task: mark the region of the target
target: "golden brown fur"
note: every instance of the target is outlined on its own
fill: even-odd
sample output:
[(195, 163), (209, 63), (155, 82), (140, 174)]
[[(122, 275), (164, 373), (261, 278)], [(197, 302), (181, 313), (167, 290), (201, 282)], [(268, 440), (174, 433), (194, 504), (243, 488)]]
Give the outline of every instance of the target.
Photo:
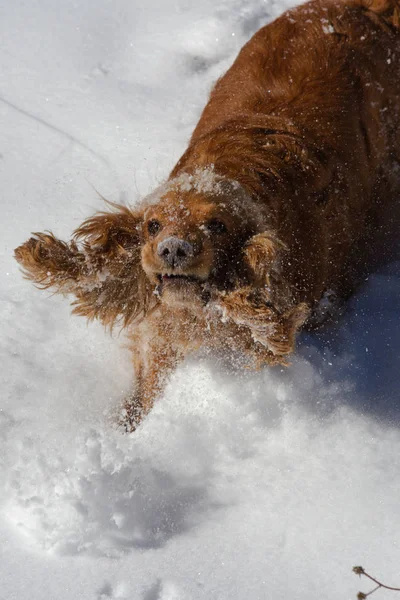
[(111, 212), (98, 214), (81, 224), (69, 245), (49, 234), (38, 233), (15, 251), (26, 275), (40, 286), (75, 295), (74, 311), (91, 319), (98, 318), (108, 327), (120, 322), (131, 334), (137, 386), (126, 404), (125, 429), (133, 430), (161, 392), (170, 371), (189, 353), (201, 347), (242, 353), (251, 367), (267, 364), (284, 364), (295, 344), (295, 334), (305, 322), (312, 323), (316, 306), (325, 292), (332, 289), (338, 298), (345, 299), (382, 250), (379, 238), (386, 235), (400, 189), (399, 173), (400, 149), (400, 3), (396, 0), (314, 0), (288, 12), (261, 30), (245, 45), (232, 67), (216, 84), (185, 152), (174, 168), (168, 181), (134, 210), (115, 205)]

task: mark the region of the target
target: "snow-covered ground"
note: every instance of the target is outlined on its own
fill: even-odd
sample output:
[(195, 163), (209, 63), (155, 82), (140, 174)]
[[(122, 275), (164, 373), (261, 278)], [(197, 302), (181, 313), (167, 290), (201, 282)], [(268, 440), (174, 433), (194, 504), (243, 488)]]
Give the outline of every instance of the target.
[(134, 436), (124, 436), (110, 426), (110, 416), (132, 385), (132, 373), (123, 337), (112, 339), (99, 326), (71, 316), (67, 301), (38, 291), (22, 279), (11, 253), (33, 231), (48, 229), (65, 238), (84, 218), (102, 206), (97, 191), (107, 198), (135, 203), (162, 180), (182, 152), (214, 80), (225, 71), (244, 42), (260, 26), (294, 3), (286, 0), (63, 0), (0, 0), (0, 142), (1, 202), (0, 366), (1, 394), (0, 419), (0, 600), (285, 600), (355, 600), (357, 589), (371, 589), (351, 573), (353, 564), (361, 564), (389, 582), (400, 584), (400, 266), (395, 264), (367, 281), (339, 325), (321, 335), (303, 335), (291, 368), (266, 370), (256, 375), (218, 372), (211, 362), (187, 362), (173, 377), (162, 399)]

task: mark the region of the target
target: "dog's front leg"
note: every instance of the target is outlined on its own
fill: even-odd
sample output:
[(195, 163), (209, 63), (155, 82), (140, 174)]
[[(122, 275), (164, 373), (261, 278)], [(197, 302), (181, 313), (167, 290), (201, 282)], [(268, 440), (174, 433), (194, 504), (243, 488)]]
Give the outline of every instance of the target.
[(161, 395), (171, 374), (183, 357), (171, 344), (163, 341), (148, 342), (140, 336), (134, 336), (134, 365), (136, 381), (133, 393), (124, 401), (123, 412), (119, 423), (128, 433), (133, 432), (152, 408), (155, 400)]

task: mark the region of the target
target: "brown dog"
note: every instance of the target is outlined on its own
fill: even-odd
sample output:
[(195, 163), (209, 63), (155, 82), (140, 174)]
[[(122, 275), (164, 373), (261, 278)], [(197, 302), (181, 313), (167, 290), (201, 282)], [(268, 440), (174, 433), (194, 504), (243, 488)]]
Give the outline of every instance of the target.
[(346, 298), (369, 266), (377, 245), (377, 233), (386, 231), (400, 188), (400, 41), (399, 26), (400, 4), (397, 0), (313, 1), (290, 11), (260, 31), (245, 45), (232, 67), (216, 84), (188, 146), (166, 183), (133, 210), (115, 204), (112, 211), (97, 214), (80, 225), (71, 243), (64, 243), (49, 233), (38, 233), (15, 251), (26, 275), (41, 287), (76, 296), (74, 312), (111, 326), (120, 321), (132, 337), (137, 386), (125, 406), (125, 429), (133, 430), (161, 392), (169, 372), (188, 354), (201, 346), (243, 353), (252, 366), (283, 363), (294, 347), (296, 334), (318, 303), (330, 289), (339, 298)]

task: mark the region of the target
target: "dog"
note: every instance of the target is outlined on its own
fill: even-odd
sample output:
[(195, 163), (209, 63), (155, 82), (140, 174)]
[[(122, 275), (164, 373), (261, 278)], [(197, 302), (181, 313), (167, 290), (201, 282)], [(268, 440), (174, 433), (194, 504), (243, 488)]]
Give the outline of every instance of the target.
[(251, 368), (285, 363), (294, 350), (296, 335), (303, 326), (319, 326), (318, 307), (327, 296), (345, 302), (379, 254), (400, 193), (400, 2), (393, 0), (314, 0), (291, 10), (258, 31), (242, 49), (232, 67), (216, 83), (187, 148), (165, 183), (134, 208), (114, 204), (88, 219), (75, 231), (72, 241), (65, 243), (50, 233), (36, 233), (14, 253), (26, 276), (38, 286), (75, 297), (73, 312), (111, 328), (120, 323), (130, 336), (136, 377), (134, 392), (125, 402), (121, 421), (126, 431), (134, 431), (160, 395), (171, 373), (185, 356), (202, 348), (219, 353), (239, 353)]

